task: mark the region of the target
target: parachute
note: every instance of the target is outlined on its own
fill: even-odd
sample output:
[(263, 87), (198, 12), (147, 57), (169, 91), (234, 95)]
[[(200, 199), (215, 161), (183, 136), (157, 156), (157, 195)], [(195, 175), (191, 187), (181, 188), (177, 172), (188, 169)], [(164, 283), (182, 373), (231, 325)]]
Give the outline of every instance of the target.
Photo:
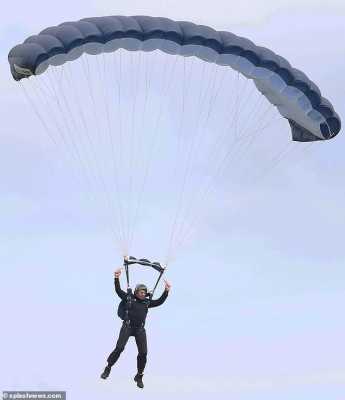
[[(245, 172), (258, 170), (257, 160), (267, 155), (269, 149), (275, 148), (274, 158), (265, 159), (263, 169), (272, 167), (294, 146), (332, 139), (341, 130), (341, 121), (330, 102), (322, 96), (319, 88), (303, 72), (292, 67), (288, 61), (267, 48), (258, 46), (246, 38), (189, 22), (178, 22), (165, 18), (145, 16), (108, 16), (90, 18), (46, 28), (37, 35), (31, 36), (11, 50), (8, 57), (13, 79), (20, 82), (27, 98), (53, 143), (71, 160), (88, 193), (101, 200), (109, 212), (106, 220), (123, 255), (141, 251), (139, 244), (153, 236), (152, 245), (165, 234), (167, 244), (165, 253), (166, 263), (171, 261), (196, 230), (203, 207), (224, 174), (227, 178), (241, 169)], [(163, 228), (155, 225), (159, 219), (165, 220)], [(282, 149), (274, 146), (281, 141), (287, 146)], [(262, 135), (263, 130), (270, 130), (270, 135)], [(292, 140), (287, 136), (288, 126)], [(271, 129), (278, 122), (279, 128)]]

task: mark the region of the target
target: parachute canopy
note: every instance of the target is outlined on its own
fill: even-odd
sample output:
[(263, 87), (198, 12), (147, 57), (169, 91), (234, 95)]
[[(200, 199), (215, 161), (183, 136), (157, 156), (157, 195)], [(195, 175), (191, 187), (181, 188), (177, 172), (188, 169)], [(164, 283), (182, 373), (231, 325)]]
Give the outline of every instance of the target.
[[(269, 171), (293, 150), (303, 152), (318, 142), (333, 138), (340, 131), (341, 123), (331, 104), (322, 96), (318, 87), (302, 72), (292, 67), (288, 61), (266, 48), (257, 46), (249, 40), (230, 33), (187, 22), (177, 22), (164, 18), (144, 16), (110, 16), (84, 19), (47, 28), (37, 35), (31, 36), (10, 51), (9, 61), (13, 78), (18, 82), (51, 141), (46, 148), (47, 158), (59, 162), (66, 158), (73, 163), (62, 164), (64, 193), (76, 193), (80, 183), (95, 207), (89, 216), (96, 215), (95, 227), (109, 228), (122, 255), (141, 254), (167, 265), (195, 233), (199, 233), (198, 223), (204, 221), (203, 212), (213, 210), (208, 202), (215, 189), (221, 193), (231, 218), (237, 218), (236, 205), (245, 203), (248, 193), (255, 194), (257, 179)], [(146, 260), (130, 258), (125, 266), (136, 264), (156, 270), (161, 275), (164, 270), (161, 265)], [(77, 185), (69, 183), (75, 172)], [(247, 189), (246, 195), (235, 197), (239, 192)]]
[(178, 22), (165, 18), (145, 16), (109, 16), (102, 17), (86, 18), (76, 22), (66, 22), (54, 27), (45, 28), (40, 34), (29, 37), (21, 44), (13, 48), (9, 54), (9, 61), (13, 78), (17, 80), (33, 75), (42, 73), (51, 65), (60, 65), (68, 61), (73, 61), (84, 53), (97, 54), (104, 52), (113, 52), (121, 48), (133, 51), (152, 51), (158, 49), (166, 53), (184, 56), (195, 56), (205, 61), (231, 67), (253, 81), (260, 92), (264, 94), (269, 101), (277, 107), (281, 115), (289, 120), (294, 141), (311, 141), (329, 139), (333, 137), (340, 131), (341, 121), (328, 100), (322, 97), (319, 88), (302, 72), (292, 67), (287, 60), (266, 48), (257, 46), (249, 40), (224, 31), (217, 31), (209, 27), (194, 24), (190, 22)]

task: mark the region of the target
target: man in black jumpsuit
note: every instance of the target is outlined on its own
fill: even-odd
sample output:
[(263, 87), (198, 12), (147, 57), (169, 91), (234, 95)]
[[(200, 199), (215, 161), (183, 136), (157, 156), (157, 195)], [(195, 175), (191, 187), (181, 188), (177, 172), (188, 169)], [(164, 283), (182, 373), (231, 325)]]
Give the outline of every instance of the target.
[[(171, 285), (165, 280), (165, 289), (161, 297), (156, 300), (150, 299), (152, 300), (147, 299), (147, 289), (145, 285), (137, 285), (133, 295), (131, 295), (131, 305), (128, 310), (128, 319), (123, 322), (117, 342), (116, 347), (107, 359), (108, 364), (101, 375), (101, 379), (106, 379), (109, 375), (112, 367), (116, 362), (124, 349), (130, 336), (134, 336), (135, 338), (138, 350), (137, 363), (137, 373), (134, 379), (137, 383), (138, 387), (142, 388), (144, 387), (142, 379), (147, 357), (147, 344), (145, 327), (145, 322), (148, 310), (148, 308), (156, 307), (164, 303), (168, 295)], [(119, 278), (121, 274), (121, 269), (118, 269), (115, 273), (115, 289), (118, 296), (123, 300), (129, 295), (121, 289)]]

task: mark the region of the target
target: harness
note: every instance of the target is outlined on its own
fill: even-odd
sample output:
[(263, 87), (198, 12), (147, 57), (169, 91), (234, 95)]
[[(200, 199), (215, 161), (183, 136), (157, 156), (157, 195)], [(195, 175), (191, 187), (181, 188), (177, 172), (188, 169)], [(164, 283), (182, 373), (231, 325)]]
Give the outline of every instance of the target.
[[(148, 266), (156, 270), (159, 274), (154, 286), (152, 290), (148, 292), (148, 299), (145, 300), (146, 307), (148, 308), (151, 301), (153, 297), (155, 291), (164, 273), (165, 269), (160, 263), (156, 262), (152, 262), (146, 259), (137, 259), (131, 256), (127, 258), (124, 258), (124, 266), (126, 274), (127, 286), (127, 294), (125, 300), (125, 313), (124, 324), (130, 327), (129, 310), (132, 306), (132, 303), (136, 301), (130, 286), (129, 271), (129, 266), (137, 264), (138, 265)], [(144, 322), (143, 322), (141, 327), (144, 327)]]
[[(131, 296), (133, 295), (127, 295), (125, 302), (125, 317), (123, 322), (127, 327), (131, 327), (131, 322), (129, 316), (129, 310), (132, 306), (132, 303), (137, 301), (136, 299)], [(148, 309), (150, 301), (147, 299), (145, 302), (145, 304), (147, 308)], [(144, 328), (145, 324), (145, 322), (142, 322), (140, 326), (136, 327), (137, 328)]]

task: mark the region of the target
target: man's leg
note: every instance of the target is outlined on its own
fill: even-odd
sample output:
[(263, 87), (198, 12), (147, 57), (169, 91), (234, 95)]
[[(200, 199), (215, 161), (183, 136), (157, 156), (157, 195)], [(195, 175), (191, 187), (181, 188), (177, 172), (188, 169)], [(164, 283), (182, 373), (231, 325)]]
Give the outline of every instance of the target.
[(104, 372), (102, 373), (101, 378), (105, 379), (109, 376), (111, 368), (116, 362), (120, 356), (126, 345), (131, 334), (131, 328), (129, 327), (125, 324), (123, 324), (121, 328), (115, 349), (112, 352), (109, 356), (107, 360), (108, 364), (105, 368)]
[(142, 380), (143, 373), (146, 365), (147, 357), (147, 340), (145, 328), (140, 328), (136, 331), (135, 336), (135, 338), (138, 350), (137, 363), (137, 374), (134, 379), (137, 383), (137, 387), (143, 388), (144, 386)]

